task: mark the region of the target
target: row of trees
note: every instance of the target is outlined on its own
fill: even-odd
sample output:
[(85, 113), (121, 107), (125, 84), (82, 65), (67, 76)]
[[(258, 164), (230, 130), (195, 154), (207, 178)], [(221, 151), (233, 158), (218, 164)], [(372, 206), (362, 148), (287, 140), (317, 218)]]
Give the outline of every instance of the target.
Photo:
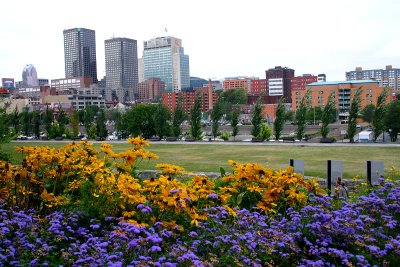
[[(182, 100), (173, 112), (161, 104), (138, 104), (124, 113), (114, 110), (107, 110), (101, 109), (96, 106), (88, 106), (84, 110), (74, 111), (69, 117), (62, 108), (55, 110), (48, 108), (43, 111), (31, 111), (27, 107), (20, 113), (15, 109), (10, 115), (5, 112), (7, 105), (0, 109), (0, 141), (4, 141), (9, 136), (21, 134), (39, 137), (44, 134), (49, 138), (65, 137), (70, 138), (79, 137), (79, 126), (84, 126), (88, 138), (93, 139), (97, 137), (104, 138), (108, 135), (106, 121), (115, 121), (115, 129), (121, 139), (130, 135), (148, 138), (155, 136), (162, 137), (171, 136), (178, 137), (182, 134), (181, 123), (189, 119), (190, 127), (188, 134), (199, 141), (202, 137), (202, 97), (198, 95), (189, 116), (184, 112)], [(336, 121), (338, 112), (336, 106), (334, 95), (330, 95), (326, 104), (323, 108), (310, 108), (310, 90), (302, 99), (299, 106), (294, 114), (286, 109), (283, 97), (281, 98), (277, 106), (273, 123), (269, 124), (267, 118), (263, 118), (261, 99), (257, 101), (252, 110), (252, 129), (251, 134), (264, 140), (269, 139), (273, 133), (276, 140), (281, 138), (284, 125), (287, 121), (291, 121), (296, 127), (296, 138), (302, 140), (305, 136), (306, 123), (312, 120), (317, 120), (321, 124), (320, 133), (325, 139), (329, 134), (329, 124)], [(361, 110), (361, 96), (362, 88), (356, 91), (351, 103), (349, 112), (348, 137), (353, 143), (356, 132), (357, 119), (361, 118), (372, 125), (375, 139), (385, 131), (389, 131), (392, 141), (396, 141), (397, 135), (400, 131), (399, 119), (400, 107), (399, 99), (388, 104), (386, 102), (388, 91), (384, 90), (378, 98), (376, 105), (368, 105)], [(230, 122), (232, 130), (230, 134), (235, 138), (239, 133), (240, 112), (238, 106), (247, 102), (246, 91), (242, 89), (220, 92), (219, 98), (208, 115), (211, 120), (211, 131), (214, 138), (221, 134), (219, 128), (222, 120)]]
[(349, 114), (348, 136), (351, 142), (354, 142), (354, 138), (356, 134), (356, 123), (357, 118), (362, 118), (363, 120), (371, 125), (375, 142), (382, 133), (389, 132), (390, 138), (392, 142), (395, 142), (400, 131), (400, 95), (397, 95), (396, 99), (388, 103), (387, 102), (389, 91), (388, 89), (383, 90), (381, 94), (378, 96), (376, 105), (370, 104), (361, 109), (361, 98), (362, 88), (359, 88), (356, 92), (351, 104)]

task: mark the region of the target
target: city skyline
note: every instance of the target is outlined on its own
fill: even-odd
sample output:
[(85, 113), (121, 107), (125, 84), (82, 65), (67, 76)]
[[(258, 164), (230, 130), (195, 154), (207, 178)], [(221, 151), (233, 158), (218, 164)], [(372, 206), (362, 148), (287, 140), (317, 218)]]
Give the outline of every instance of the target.
[(254, 1), (245, 4), (241, 1), (205, 1), (189, 3), (178, 1), (154, 1), (147, 3), (132, 3), (128, 1), (117, 1), (111, 6), (100, 3), (94, 4), (72, 0), (67, 5), (60, 7), (54, 2), (45, 0), (36, 2), (21, 0), (5, 2), (3, 10), (9, 10), (0, 16), (0, 34), (3, 40), (0, 44), (0, 55), (2, 59), (0, 70), (0, 78), (13, 78), (17, 81), (22, 80), (22, 72), (25, 65), (34, 64), (39, 78), (57, 79), (64, 77), (63, 30), (80, 27), (96, 31), (98, 80), (105, 76), (105, 61), (104, 40), (114, 37), (124, 37), (137, 40), (139, 59), (143, 54), (143, 42), (156, 37), (171, 36), (181, 39), (185, 48), (185, 52), (190, 58), (190, 76), (219, 79), (235, 76), (254, 76), (265, 79), (265, 71), (276, 66), (288, 67), (295, 70), (295, 75), (325, 73), (328, 80), (345, 80), (345, 72), (360, 67), (364, 69), (381, 69), (388, 65), (398, 68), (400, 64), (400, 36), (397, 29), (400, 19), (397, 14), (400, 9), (400, 2), (387, 0), (377, 2), (363, 1), (336, 1), (322, 4), (318, 1), (289, 1), (282, 3), (267, 1)]

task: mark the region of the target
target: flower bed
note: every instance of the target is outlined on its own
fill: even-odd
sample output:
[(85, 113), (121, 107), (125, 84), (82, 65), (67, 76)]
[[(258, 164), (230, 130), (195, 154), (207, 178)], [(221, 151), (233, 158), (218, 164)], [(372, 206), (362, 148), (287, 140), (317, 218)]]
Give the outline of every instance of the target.
[(352, 197), (350, 202), (329, 198), (314, 179), (305, 179), (290, 168), (278, 171), (255, 164), (230, 161), (233, 170), (229, 174), (214, 180), (202, 175), (190, 175), (181, 167), (169, 164), (157, 164), (161, 172), (154, 178), (143, 180), (136, 177), (135, 168), (140, 161), (157, 157), (143, 149), (148, 143), (139, 137), (127, 140), (133, 147), (119, 153), (113, 153), (111, 145), (103, 143), (99, 152), (86, 142), (70, 144), (60, 149), (22, 147), (17, 149), (26, 156), (22, 166), (12, 166), (5, 162), (0, 162), (0, 266), (232, 266), (398, 266), (400, 262), (400, 187), (388, 182), (359, 197)]
[(239, 266), (333, 266), (398, 266), (400, 259), (399, 213), (400, 188), (389, 184), (354, 203), (343, 203), (343, 207), (335, 209), (332, 198), (313, 196), (309, 204), (297, 212), (290, 207), (285, 214), (270, 215), (244, 209), (235, 209), (235, 217), (226, 208), (218, 206), (206, 209), (208, 220), (199, 222), (198, 228), (182, 229), (178, 225), (155, 222), (151, 227), (139, 226), (124, 222), (119, 222), (117, 218), (107, 217), (88, 221), (78, 213), (65, 213), (55, 212), (42, 219), (33, 211), (0, 210), (1, 237), (0, 246), (0, 264), (40, 266), (46, 263), (50, 265), (133, 266)]

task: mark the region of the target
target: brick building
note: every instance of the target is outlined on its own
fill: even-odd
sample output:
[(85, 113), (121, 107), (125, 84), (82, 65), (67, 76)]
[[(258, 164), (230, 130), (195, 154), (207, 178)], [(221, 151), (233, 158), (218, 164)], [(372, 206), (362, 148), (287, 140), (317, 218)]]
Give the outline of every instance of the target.
[(163, 91), (164, 93), (165, 83), (159, 78), (150, 78), (138, 84), (137, 93), (137, 101), (139, 102), (150, 103), (155, 102), (161, 98), (162, 96)]
[[(317, 82), (306, 85), (306, 90), (292, 90), (292, 108), (295, 112), (299, 106), (302, 99), (308, 90), (311, 91), (309, 102), (311, 107), (320, 106), (322, 109), (327, 102), (330, 94), (333, 94), (336, 102), (336, 106), (339, 112), (339, 120), (345, 122), (348, 118), (351, 102), (357, 89), (362, 88), (361, 99), (361, 108), (364, 108), (367, 104), (372, 104), (376, 105), (377, 99), (384, 89), (385, 88), (380, 87), (378, 81), (370, 80), (357, 80), (353, 81), (325, 82)], [(387, 102), (391, 102), (391, 94), (389, 93), (387, 98)]]

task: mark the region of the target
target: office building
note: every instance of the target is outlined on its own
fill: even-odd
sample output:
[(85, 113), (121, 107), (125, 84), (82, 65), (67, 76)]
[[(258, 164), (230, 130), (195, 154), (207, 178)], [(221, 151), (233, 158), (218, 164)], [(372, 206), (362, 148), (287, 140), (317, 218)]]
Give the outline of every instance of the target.
[(392, 68), (392, 65), (387, 65), (385, 69), (378, 69), (364, 70), (360, 67), (358, 67), (353, 71), (346, 72), (346, 80), (350, 81), (353, 80), (363, 80), (370, 79), (378, 81), (379, 85), (382, 87), (387, 87), (391, 88), (394, 94), (398, 93), (400, 89), (400, 69), (396, 68)]
[(285, 102), (290, 103), (291, 101), (291, 80), (294, 76), (295, 72), (294, 70), (286, 67), (277, 66), (274, 68), (268, 69), (266, 72), (266, 79), (268, 83), (267, 95), (277, 103), (282, 96), (285, 98)]
[(105, 40), (105, 56), (106, 78), (106, 95), (113, 95), (121, 102), (128, 102), (135, 99), (135, 94), (137, 93), (138, 77), (137, 41), (129, 38), (114, 38)]
[(144, 79), (155, 78), (160, 78), (165, 84), (165, 92), (179, 92), (190, 87), (189, 56), (184, 54), (184, 50), (181, 39), (170, 37), (158, 37), (144, 42), (143, 61), (143, 65)]
[(23, 87), (32, 87), (39, 86), (39, 84), (37, 76), (37, 72), (35, 68), (32, 64), (27, 64), (24, 68), (22, 74), (22, 79)]
[(65, 78), (82, 77), (92, 77), (94, 83), (97, 83), (97, 72), (96, 49), (95, 31), (93, 30), (81, 28), (75, 28), (71, 29), (63, 30), (64, 38), (64, 47), (65, 69)]

